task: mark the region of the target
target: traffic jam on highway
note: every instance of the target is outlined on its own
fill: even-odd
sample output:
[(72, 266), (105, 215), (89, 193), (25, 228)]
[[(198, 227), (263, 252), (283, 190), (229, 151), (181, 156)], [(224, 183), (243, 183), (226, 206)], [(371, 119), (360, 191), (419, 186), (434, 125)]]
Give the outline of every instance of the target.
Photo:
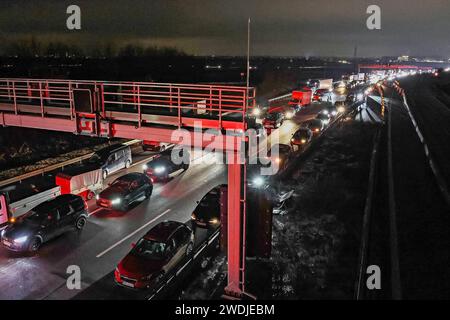
[[(52, 255), (52, 250), (63, 248), (69, 256), (71, 250), (76, 250), (76, 259), (84, 259), (85, 242), (95, 241), (97, 246), (113, 244), (95, 257), (86, 260), (90, 265), (83, 268), (94, 268), (96, 259), (108, 255), (110, 265), (114, 263), (114, 281), (118, 286), (136, 289), (153, 289), (167, 279), (168, 275), (195, 254), (201, 241), (215, 239), (220, 228), (224, 201), (223, 188), (217, 187), (217, 181), (224, 180), (225, 167), (218, 165), (212, 166), (199, 163), (196, 151), (170, 144), (147, 141), (131, 141), (126, 143), (113, 144), (95, 152), (88, 158), (79, 163), (60, 168), (44, 175), (37, 175), (1, 187), (0, 197), (2, 261), (9, 255), (5, 252), (16, 252), (17, 259), (31, 255), (46, 260)], [(259, 106), (251, 112), (256, 127), (269, 137), (278, 129), (281, 133), (276, 149), (269, 149), (266, 166), (276, 162), (277, 168), (275, 176), (282, 173), (295, 159), (295, 155), (302, 152), (326, 129), (349, 112), (372, 91), (368, 74), (361, 73), (336, 82), (331, 79), (311, 79), (300, 88), (269, 100), (265, 106)], [(257, 168), (251, 167), (247, 183), (250, 188), (264, 188), (270, 185), (272, 177), (259, 174)], [(186, 195), (189, 201), (196, 199), (193, 204), (185, 207), (181, 204), (171, 207), (172, 202), (183, 202)], [(86, 228), (89, 232), (88, 238), (80, 235)], [(177, 199), (161, 206), (168, 197)], [(175, 163), (174, 154), (185, 161)], [(216, 157), (212, 152), (199, 158)], [(127, 223), (137, 227), (131, 232)], [(92, 278), (104, 276), (101, 271)], [(70, 232), (77, 236), (63, 236)], [(283, 124), (292, 123), (284, 130)], [(72, 261), (82, 266), (83, 261)], [(111, 254), (117, 247), (121, 250)], [(207, 229), (202, 234), (198, 229)], [(197, 239), (199, 233), (204, 239)]]
[[(139, 297), (149, 299), (159, 295), (173, 278), (185, 273), (196, 273), (195, 263), (203, 264), (211, 254), (217, 255), (220, 248), (225, 254), (227, 238), (226, 205), (227, 200), (226, 165), (207, 163), (217, 157), (217, 152), (204, 153), (177, 145), (152, 141), (133, 140), (123, 143), (111, 143), (109, 147), (98, 150), (81, 162), (31, 176), (2, 186), (0, 190), (0, 205), (1, 241), (0, 268), (17, 267), (17, 274), (7, 277), (8, 286), (0, 294), (4, 298), (56, 298), (77, 296), (65, 288), (65, 278), (52, 275), (57, 272), (64, 273), (68, 265), (78, 265), (90, 280), (83, 283), (85, 297), (92, 293), (97, 298), (110, 297), (120, 290), (119, 296), (135, 295), (139, 291)], [(370, 95), (378, 95), (378, 87), (414, 73), (383, 72), (343, 75), (337, 82), (332, 79), (311, 79), (290, 92), (272, 98), (252, 110), (251, 121), (266, 139), (259, 143), (269, 146), (265, 164), (248, 165), (246, 185), (250, 190), (275, 190), (276, 180), (313, 144), (317, 143), (327, 129), (354, 114)], [(25, 283), (15, 293), (13, 283), (24, 274), (29, 273), (40, 273), (40, 280), (30, 284)], [(277, 168), (273, 174), (263, 175), (259, 169), (273, 165)], [(18, 264), (30, 258), (37, 259), (34, 265), (23, 267)], [(273, 204), (266, 204), (265, 209), (270, 208), (270, 215), (276, 212)]]

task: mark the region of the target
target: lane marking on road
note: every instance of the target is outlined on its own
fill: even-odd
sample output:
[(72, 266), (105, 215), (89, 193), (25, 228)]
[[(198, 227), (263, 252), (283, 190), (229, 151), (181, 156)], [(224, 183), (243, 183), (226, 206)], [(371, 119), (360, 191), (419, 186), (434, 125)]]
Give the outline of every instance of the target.
[(96, 257), (99, 258), (113, 249), (136, 234), (146, 227), (160, 218), (166, 214), (171, 211), (171, 209), (167, 209), (167, 210), (157, 216), (136, 230), (117, 242), (102, 252), (97, 255)]
[(88, 213), (88, 215), (89, 217), (98, 212), (102, 210), (104, 208), (101, 207), (99, 207), (97, 208), (91, 212)]

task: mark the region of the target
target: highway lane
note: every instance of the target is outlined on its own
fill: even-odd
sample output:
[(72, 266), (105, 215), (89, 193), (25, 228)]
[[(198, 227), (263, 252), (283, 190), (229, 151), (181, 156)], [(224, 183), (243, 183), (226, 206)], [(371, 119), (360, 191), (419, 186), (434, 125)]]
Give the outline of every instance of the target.
[(200, 200), (215, 185), (226, 182), (225, 165), (213, 165), (197, 164), (190, 167), (188, 171), (176, 177), (167, 184), (155, 186), (151, 199), (132, 208), (126, 213), (100, 211), (90, 217), (89, 222), (81, 234), (75, 232), (66, 234), (43, 246), (37, 256), (25, 256), (0, 249), (0, 275), (2, 279), (2, 289), (0, 293), (0, 299), (36, 299), (55, 298), (62, 299), (69, 298), (78, 292), (76, 290), (70, 291), (66, 289), (66, 270), (69, 265), (77, 265), (81, 268), (83, 289), (114, 269), (118, 261), (129, 251), (131, 243), (135, 241), (153, 226), (162, 220), (175, 220), (185, 222), (189, 220), (192, 211), (196, 205), (196, 200)]
[[(450, 210), (442, 197), (433, 174), (429, 166), (422, 146), (403, 104), (402, 99), (393, 89), (384, 87), (388, 108), (392, 113), (392, 142), (393, 176), (398, 246), (399, 276), (403, 299), (448, 299), (450, 295), (450, 274), (448, 266), (450, 259), (450, 239), (449, 235), (450, 227)], [(440, 120), (433, 121), (431, 117), (429, 122), (420, 122), (421, 128), (425, 125), (439, 127)], [(388, 199), (385, 199), (379, 211), (382, 216), (387, 212)], [(423, 83), (419, 78), (415, 77), (410, 80), (412, 85)], [(381, 167), (385, 167), (387, 163), (384, 158), (381, 162)], [(384, 182), (383, 189), (387, 190), (387, 182)], [(434, 114), (440, 109), (436, 109), (427, 116)], [(422, 109), (426, 110), (427, 106), (423, 105)], [(374, 261), (378, 265), (381, 261)], [(440, 146), (445, 149), (445, 145)], [(431, 138), (435, 136), (427, 136)]]
[[(191, 213), (196, 205), (196, 201), (201, 199), (209, 190), (219, 184), (226, 183), (226, 165), (206, 163), (202, 160), (209, 162), (219, 155), (208, 154), (202, 159), (191, 159), (195, 161), (186, 172), (176, 177), (166, 184), (156, 184), (151, 199), (132, 207), (127, 213), (111, 212), (102, 209), (98, 210), (93, 202), (89, 203), (90, 210), (94, 212), (82, 233), (72, 232), (64, 235), (44, 245), (36, 256), (30, 256), (8, 252), (4, 248), (0, 248), (0, 275), (2, 279), (2, 289), (0, 293), (0, 299), (68, 299), (78, 294), (81, 290), (68, 290), (66, 286), (67, 266), (76, 265), (81, 269), (82, 290), (88, 287), (110, 273), (131, 248), (131, 244), (138, 239), (156, 224), (164, 220), (189, 221)], [(271, 133), (279, 135), (279, 143), (288, 143), (294, 131), (299, 127), (301, 123), (314, 117), (322, 109), (322, 104), (314, 104), (301, 111), (293, 120), (285, 121), (283, 126)], [(107, 182), (125, 173), (126, 169), (109, 177)], [(127, 171), (141, 171), (141, 165), (137, 165)]]

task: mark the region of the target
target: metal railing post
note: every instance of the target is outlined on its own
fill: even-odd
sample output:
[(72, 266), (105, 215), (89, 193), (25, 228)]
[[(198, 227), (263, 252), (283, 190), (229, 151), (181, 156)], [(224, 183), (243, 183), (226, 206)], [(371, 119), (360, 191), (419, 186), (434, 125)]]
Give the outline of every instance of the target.
[(181, 112), (181, 88), (178, 88), (178, 126), (180, 129), (182, 125)]
[(19, 114), (18, 113), (17, 106), (17, 95), (15, 85), (15, 81), (13, 81), (13, 91), (14, 107), (15, 115)]
[(140, 87), (138, 84), (137, 89), (137, 96), (138, 112), (138, 118), (139, 124), (138, 122), (138, 127), (141, 128), (142, 118), (140, 98)]
[(43, 101), (42, 86), (42, 84), (39, 80), (39, 91), (40, 99), (41, 113), (41, 117), (44, 117), (45, 113)]

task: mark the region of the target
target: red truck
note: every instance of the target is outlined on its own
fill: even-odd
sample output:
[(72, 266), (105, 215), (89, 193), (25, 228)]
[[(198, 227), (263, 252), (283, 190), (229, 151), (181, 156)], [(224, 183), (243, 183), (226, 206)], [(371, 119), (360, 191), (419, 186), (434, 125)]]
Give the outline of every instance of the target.
[(292, 92), (292, 97), (289, 103), (290, 106), (294, 106), (297, 108), (301, 108), (310, 105), (312, 101), (312, 91), (309, 87), (305, 87), (300, 90), (296, 90)]

